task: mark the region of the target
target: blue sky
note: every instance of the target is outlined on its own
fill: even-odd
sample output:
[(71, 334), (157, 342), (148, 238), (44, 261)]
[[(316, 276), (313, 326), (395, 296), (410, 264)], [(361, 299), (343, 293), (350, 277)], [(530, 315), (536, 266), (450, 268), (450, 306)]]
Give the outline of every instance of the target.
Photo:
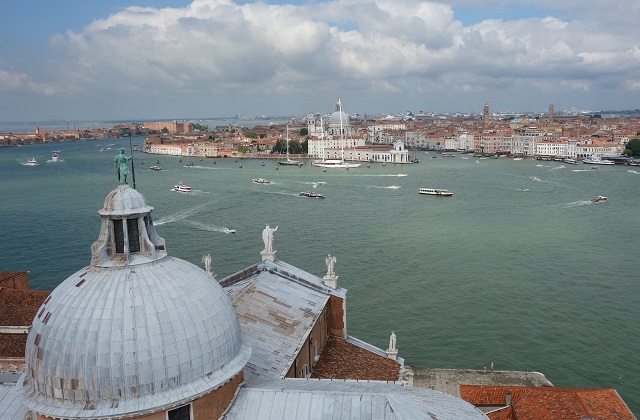
[(557, 110), (573, 108), (586, 110), (639, 108), (640, 56), (639, 2), (630, 0), (589, 2), (538, 0), (461, 0), (432, 2), (419, 0), (253, 1), (209, 0), (158, 0), (0, 1), (0, 121), (142, 119), (215, 117), (225, 115), (298, 115), (331, 110), (337, 98), (341, 98), (346, 111), (371, 114), (405, 112), (480, 112), (486, 101), (494, 111), (544, 111), (551, 102)]

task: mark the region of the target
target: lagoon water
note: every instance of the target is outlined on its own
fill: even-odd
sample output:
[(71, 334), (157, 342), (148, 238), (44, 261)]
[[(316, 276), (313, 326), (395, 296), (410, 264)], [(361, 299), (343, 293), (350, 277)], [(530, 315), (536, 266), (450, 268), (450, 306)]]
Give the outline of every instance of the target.
[[(371, 165), (349, 170), (323, 169), (316, 167), (278, 167), (274, 160), (195, 159), (153, 156), (135, 152), (136, 187), (154, 208), (153, 218), (170, 254), (202, 266), (202, 256), (210, 253), (218, 280), (260, 260), (261, 233), (266, 224), (280, 227), (274, 236), (276, 257), (322, 277), (326, 271), (324, 258), (329, 253), (338, 257), (335, 269), (340, 286), (347, 288), (348, 333), (386, 349), (391, 331), (395, 331), (400, 354), (410, 366), (481, 369), (493, 361), (497, 370), (531, 370), (543, 372), (556, 386), (615, 388), (636, 415), (640, 414), (640, 304), (638, 257), (638, 207), (640, 203), (640, 167), (569, 165), (557, 162), (517, 161), (506, 158), (480, 160), (465, 154), (450, 158), (418, 151), (419, 165)], [(113, 159), (119, 146), (129, 150), (129, 139), (37, 145), (0, 149), (0, 233), (0, 271), (28, 271), (31, 288), (49, 290), (89, 262), (91, 244), (98, 236), (103, 198), (118, 184)], [(417, 195), (418, 187), (447, 188), (454, 193), (450, 198)], [(326, 195), (324, 201), (300, 197), (298, 193), (309, 189)], [(189, 194), (169, 191), (181, 181), (195, 190)], [(594, 204), (589, 199), (599, 195), (609, 196), (609, 202)], [(251, 178), (268, 178), (273, 184), (253, 184)], [(47, 162), (54, 150), (59, 150), (60, 162)], [(32, 155), (38, 159), (39, 166), (23, 165)], [(158, 161), (163, 170), (156, 172), (147, 169)], [(236, 234), (224, 234), (225, 227), (237, 230)], [(112, 150), (100, 152), (109, 143)]]

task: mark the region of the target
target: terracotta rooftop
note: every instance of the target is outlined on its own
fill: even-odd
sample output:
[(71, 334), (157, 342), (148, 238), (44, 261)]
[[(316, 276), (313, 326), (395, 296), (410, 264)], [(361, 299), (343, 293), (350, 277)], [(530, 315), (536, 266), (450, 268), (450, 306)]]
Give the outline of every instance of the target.
[(5, 281), (3, 280), (11, 279), (22, 275), (26, 272), (0, 272), (0, 282)]
[(311, 377), (323, 379), (329, 378), (336, 379), (365, 380), (394, 381), (398, 381), (400, 372), (400, 363), (383, 356), (374, 353), (338, 338), (330, 336), (320, 355), (319, 359), (313, 370)]
[[(528, 387), (460, 385), (460, 398), (478, 407), (489, 407), (496, 406), (496, 410), (487, 412), (487, 416), (493, 420), (515, 419), (522, 420), (530, 420), (560, 419), (566, 420), (593, 419), (618, 419), (632, 420), (636, 419), (619, 395), (614, 389), (584, 388)], [(511, 406), (505, 407), (507, 391), (511, 391)]]
[(25, 358), (26, 344), (27, 338), (27, 334), (4, 334), (0, 333), (0, 358)]
[(40, 307), (51, 291), (22, 290), (6, 288), (0, 288), (0, 326), (30, 326)]

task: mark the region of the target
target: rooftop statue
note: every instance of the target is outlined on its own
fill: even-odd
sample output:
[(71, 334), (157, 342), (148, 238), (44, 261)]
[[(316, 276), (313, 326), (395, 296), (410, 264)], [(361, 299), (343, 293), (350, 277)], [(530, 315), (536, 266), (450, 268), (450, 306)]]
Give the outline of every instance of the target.
[(118, 155), (114, 159), (115, 164), (117, 171), (117, 175), (119, 179), (119, 184), (127, 184), (127, 176), (129, 173), (129, 168), (127, 162), (132, 159), (132, 156), (125, 156), (123, 148), (121, 148)]
[(274, 228), (272, 228), (268, 225), (266, 225), (266, 227), (263, 231), (262, 235), (265, 246), (264, 252), (268, 253), (272, 253), (273, 251), (272, 245), (273, 241), (273, 234), (276, 230), (277, 232), (278, 227)]

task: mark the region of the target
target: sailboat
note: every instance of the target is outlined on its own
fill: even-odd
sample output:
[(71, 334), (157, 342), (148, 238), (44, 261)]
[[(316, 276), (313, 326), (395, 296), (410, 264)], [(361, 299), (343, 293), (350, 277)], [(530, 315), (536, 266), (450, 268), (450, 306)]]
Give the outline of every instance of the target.
[(289, 129), (287, 124), (286, 129), (286, 156), (287, 154), (286, 160), (279, 161), (278, 163), (281, 165), (291, 165), (300, 166), (301, 164), (299, 161), (295, 160), (291, 160), (289, 157), (289, 133), (288, 135)]
[(323, 150), (323, 159), (320, 161), (314, 161), (312, 165), (324, 168), (346, 168), (346, 169), (359, 167), (362, 164), (358, 163), (349, 163), (344, 160), (344, 134), (342, 116), (343, 113), (340, 99), (338, 99), (337, 108), (339, 114), (340, 122), (341, 150), (341, 159), (325, 159)]

